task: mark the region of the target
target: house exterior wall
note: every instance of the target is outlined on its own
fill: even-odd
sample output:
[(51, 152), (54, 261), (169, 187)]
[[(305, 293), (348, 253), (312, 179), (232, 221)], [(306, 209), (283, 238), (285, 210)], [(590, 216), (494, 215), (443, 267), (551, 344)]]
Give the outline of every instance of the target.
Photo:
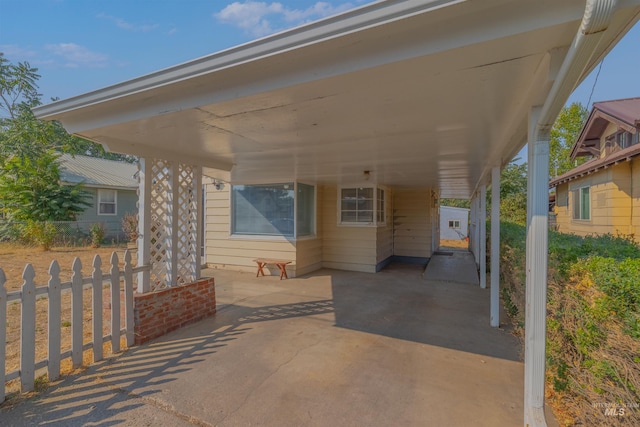
[[(590, 234), (619, 234), (626, 235), (633, 234), (637, 236), (640, 229), (640, 158), (620, 163), (560, 185), (557, 187), (556, 204), (555, 209), (558, 231), (566, 233), (574, 233), (582, 236)], [(574, 190), (590, 185), (590, 194), (591, 216), (589, 220), (573, 220), (573, 204)]]
[[(292, 264), (286, 268), (291, 277), (302, 275), (323, 267), (337, 269), (374, 273), (382, 268), (394, 255), (399, 256), (427, 258), (431, 256), (431, 240), (432, 234), (430, 189), (404, 189), (400, 190), (385, 188), (385, 224), (378, 226), (360, 226), (340, 225), (338, 219), (338, 186), (330, 185), (316, 187), (316, 237), (291, 240), (245, 236), (230, 236), (230, 185), (219, 191), (212, 185), (205, 185), (205, 263), (212, 268), (222, 268), (255, 273), (257, 268), (253, 260), (260, 257), (291, 260)], [(278, 273), (273, 269), (272, 274)]]
[(107, 237), (119, 236), (123, 234), (121, 222), (126, 213), (137, 213), (137, 206), (138, 198), (136, 189), (129, 190), (117, 189), (117, 202), (115, 215), (98, 215), (98, 188), (92, 187), (84, 187), (84, 189), (90, 196), (86, 201), (91, 204), (85, 211), (78, 215), (77, 220), (81, 222), (79, 226), (84, 232), (88, 232), (89, 226), (93, 223), (103, 223), (107, 229)]
[[(208, 267), (215, 268), (224, 268), (232, 270), (248, 272), (257, 272), (256, 263), (252, 261), (256, 258), (273, 258), (290, 260), (294, 263), (286, 268), (289, 276), (296, 277), (296, 246), (294, 241), (268, 237), (230, 236), (230, 186), (226, 185), (222, 190), (216, 190), (213, 185), (207, 184), (205, 188), (206, 199), (205, 228), (205, 260)], [(276, 270), (273, 266), (267, 266), (271, 270), (274, 275)]]
[(394, 189), (393, 206), (393, 256), (427, 258), (432, 256), (432, 245), (433, 229), (432, 224), (431, 189), (427, 188)]
[(374, 273), (376, 269), (377, 249), (377, 227), (363, 226), (344, 226), (338, 225), (338, 188), (334, 186), (325, 186), (322, 190), (322, 210), (319, 220), (322, 224), (323, 231), (322, 240), (322, 263), (324, 267), (338, 269)]
[(634, 158), (629, 164), (631, 169), (630, 173), (631, 177), (630, 184), (630, 188), (629, 192), (631, 196), (631, 201), (630, 206), (631, 212), (630, 214), (632, 223), (631, 224), (631, 231), (639, 242), (640, 240), (640, 158)]
[[(440, 225), (440, 238), (447, 240), (460, 240), (467, 236), (468, 236), (469, 209), (444, 206), (440, 206), (440, 217), (439, 221)], [(449, 221), (460, 221), (460, 229), (453, 229), (449, 227)]]
[(385, 225), (377, 227), (376, 234), (376, 263), (378, 272), (388, 261), (393, 255), (393, 200), (394, 192), (391, 188), (386, 188), (385, 211)]

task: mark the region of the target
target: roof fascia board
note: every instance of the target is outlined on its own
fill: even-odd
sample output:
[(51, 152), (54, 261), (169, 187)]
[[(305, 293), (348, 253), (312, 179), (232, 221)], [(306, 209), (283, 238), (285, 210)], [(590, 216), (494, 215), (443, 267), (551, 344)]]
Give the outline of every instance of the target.
[(40, 119), (53, 118), (60, 114), (104, 101), (147, 90), (259, 59), (311, 44), (317, 43), (354, 32), (402, 19), (407, 17), (463, 2), (469, 0), (406, 0), (393, 2), (380, 1), (333, 16), (234, 47), (130, 80), (85, 94), (37, 107), (33, 109), (35, 115)]

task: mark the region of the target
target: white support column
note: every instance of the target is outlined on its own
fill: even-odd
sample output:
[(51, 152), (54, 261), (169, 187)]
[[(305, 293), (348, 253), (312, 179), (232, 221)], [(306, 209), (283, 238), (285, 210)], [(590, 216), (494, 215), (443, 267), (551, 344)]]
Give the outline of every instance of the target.
[(528, 156), (529, 160), (528, 169), (527, 221), (526, 286), (525, 342), (525, 426), (546, 426), (544, 410), (546, 316), (547, 265), (548, 241), (548, 175), (549, 147), (549, 128), (537, 128), (540, 109), (536, 108), (532, 110), (529, 120)]
[(202, 182), (202, 168), (194, 166), (194, 182), (196, 196), (195, 199), (195, 208), (197, 213), (196, 220), (196, 252), (195, 261), (193, 266), (195, 281), (201, 278), (202, 249), (203, 241), (203, 234), (202, 232), (204, 225), (203, 187)]
[(179, 164), (173, 161), (170, 165), (170, 203), (168, 207), (168, 216), (171, 218), (170, 223), (171, 224), (170, 231), (166, 237), (170, 239), (167, 245), (170, 248), (169, 265), (167, 269), (167, 284), (172, 287), (178, 285), (178, 241), (181, 231), (179, 225), (180, 206), (178, 194), (180, 190), (179, 177)]
[(486, 286), (486, 186), (482, 185), (480, 190), (478, 222), (479, 232), (479, 264), (480, 272), (479, 276), (480, 280), (480, 287), (485, 290)]
[[(138, 192), (138, 228), (137, 251), (137, 264), (149, 266), (151, 261), (150, 251), (151, 253), (151, 195), (152, 183), (151, 162), (144, 158), (140, 158), (138, 175), (139, 179)], [(137, 281), (137, 293), (143, 293), (150, 292), (150, 273), (148, 270), (138, 273)]]
[(474, 240), (474, 250), (475, 260), (477, 268), (479, 268), (480, 260), (480, 226), (479, 222), (480, 218), (480, 203), (479, 196), (477, 193), (474, 197), (475, 213), (475, 217)]
[(490, 260), (491, 264), (490, 273), (490, 325), (493, 327), (499, 327), (499, 300), (500, 254), (500, 178), (501, 174), (500, 167), (497, 166), (492, 169), (491, 222), (491, 240), (490, 244), (491, 254)]

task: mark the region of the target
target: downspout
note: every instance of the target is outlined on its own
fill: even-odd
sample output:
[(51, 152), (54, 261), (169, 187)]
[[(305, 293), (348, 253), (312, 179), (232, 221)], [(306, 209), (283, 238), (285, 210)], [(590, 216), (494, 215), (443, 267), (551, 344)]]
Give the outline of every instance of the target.
[(616, 9), (617, 0), (587, 0), (581, 25), (567, 53), (544, 104), (531, 115), (529, 142), (529, 178), (527, 212), (527, 259), (526, 263), (527, 285), (525, 347), (525, 379), (524, 420), (526, 426), (546, 426), (544, 410), (545, 354), (546, 326), (546, 301), (548, 246), (547, 236), (548, 230), (548, 167), (550, 130), (557, 116), (589, 64), (604, 33), (607, 29)]

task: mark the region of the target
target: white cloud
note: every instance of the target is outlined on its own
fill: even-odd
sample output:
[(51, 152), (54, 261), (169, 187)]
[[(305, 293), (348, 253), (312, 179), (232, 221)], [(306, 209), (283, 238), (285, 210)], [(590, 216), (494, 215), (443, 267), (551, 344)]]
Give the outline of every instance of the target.
[(32, 59), (37, 59), (38, 55), (37, 51), (27, 48), (23, 48), (17, 45), (11, 44), (13, 45), (0, 45), (0, 52), (4, 53), (6, 59), (8, 59), (13, 62), (22, 61), (29, 61)]
[(355, 7), (353, 3), (347, 2), (336, 5), (326, 2), (320, 1), (305, 9), (297, 9), (288, 7), (278, 2), (267, 3), (259, 1), (246, 0), (242, 2), (237, 1), (227, 5), (224, 9), (213, 15), (218, 21), (238, 27), (246, 33), (255, 37), (261, 37), (281, 30), (342, 12)]
[(105, 67), (109, 58), (108, 55), (97, 52), (94, 52), (85, 47), (72, 43), (60, 43), (56, 44), (48, 44), (44, 46), (46, 50), (55, 56), (61, 57), (65, 62), (64, 66), (71, 68), (86, 67), (98, 68)]
[(103, 13), (101, 13), (96, 16), (102, 19), (106, 19), (114, 22), (119, 28), (131, 31), (138, 31), (147, 32), (159, 27), (159, 24), (142, 24), (138, 25), (125, 21), (124, 19)]

